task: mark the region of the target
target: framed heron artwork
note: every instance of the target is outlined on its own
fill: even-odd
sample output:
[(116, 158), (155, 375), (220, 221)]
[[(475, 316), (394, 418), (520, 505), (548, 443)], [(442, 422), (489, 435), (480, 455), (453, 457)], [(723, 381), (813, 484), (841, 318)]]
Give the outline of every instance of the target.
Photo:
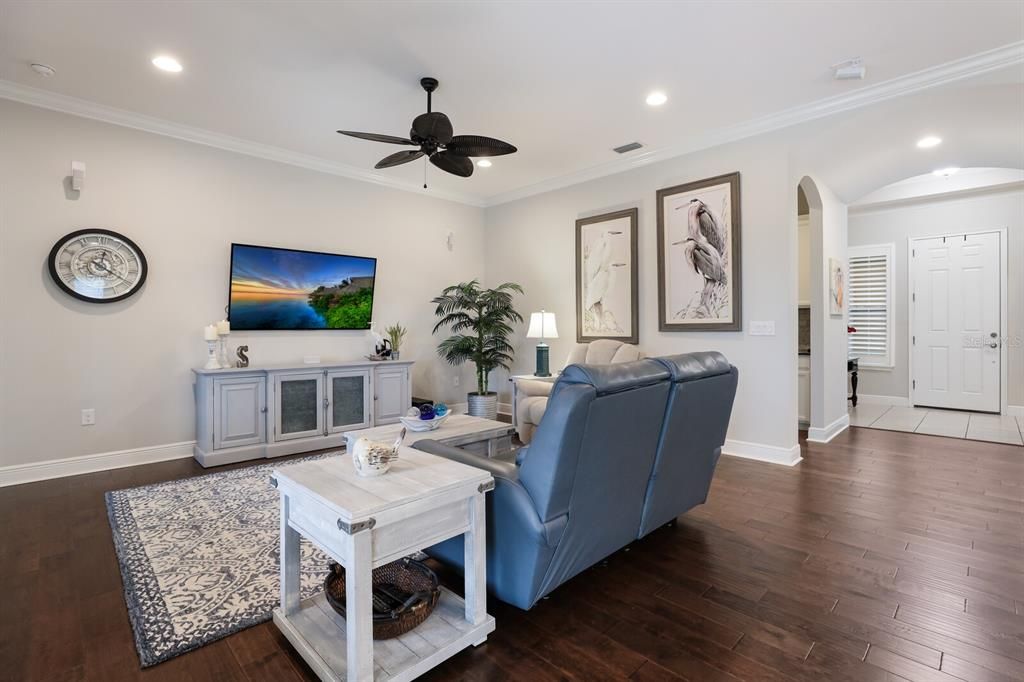
[(633, 344), (638, 344), (638, 276), (637, 265), (638, 243), (638, 208), (633, 208), (576, 220), (576, 294), (577, 342), (585, 343), (598, 339), (614, 339)]
[(659, 331), (738, 331), (742, 329), (741, 305), (740, 198), (740, 176), (738, 172), (658, 190), (657, 195)]

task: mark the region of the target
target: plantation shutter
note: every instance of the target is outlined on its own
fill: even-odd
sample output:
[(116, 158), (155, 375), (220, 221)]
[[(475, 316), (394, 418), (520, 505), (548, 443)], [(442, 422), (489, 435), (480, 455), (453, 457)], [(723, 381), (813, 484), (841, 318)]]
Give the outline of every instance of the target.
[(892, 367), (892, 331), (891, 327), (892, 307), (891, 277), (893, 256), (893, 245), (849, 247), (849, 324), (858, 331), (848, 334), (849, 353), (860, 357), (860, 365)]

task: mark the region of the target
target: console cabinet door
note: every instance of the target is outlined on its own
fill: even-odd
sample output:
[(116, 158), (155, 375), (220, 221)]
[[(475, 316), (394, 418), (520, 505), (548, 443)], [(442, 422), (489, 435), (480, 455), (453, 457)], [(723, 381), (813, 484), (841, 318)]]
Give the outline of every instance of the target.
[(324, 396), (324, 371), (274, 374), (274, 422), (275, 428), (274, 441), (320, 436), (324, 435), (324, 420), (327, 400)]
[(394, 368), (382, 367), (375, 368), (374, 402), (375, 406), (374, 415), (375, 425), (379, 425), (397, 422), (408, 410), (411, 405), (411, 392), (408, 366)]
[(333, 370), (327, 372), (327, 416), (328, 432), (332, 433), (367, 428), (371, 425), (372, 414), (371, 410), (370, 369), (354, 369), (352, 370)]
[(264, 443), (266, 439), (266, 377), (244, 377), (242, 378), (214, 378), (214, 450), (219, 449)]

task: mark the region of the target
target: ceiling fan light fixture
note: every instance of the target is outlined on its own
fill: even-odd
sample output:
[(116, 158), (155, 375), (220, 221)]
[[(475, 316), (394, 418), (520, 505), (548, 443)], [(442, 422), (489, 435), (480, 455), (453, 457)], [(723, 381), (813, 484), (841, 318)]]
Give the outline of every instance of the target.
[[(444, 113), (432, 110), (432, 94), (439, 84), (436, 78), (426, 77), (420, 80), (420, 84), (427, 94), (427, 111), (414, 119), (407, 139), (390, 135), (342, 130), (336, 131), (341, 134), (371, 141), (418, 147), (418, 150), (408, 150), (389, 155), (377, 163), (375, 168), (380, 169), (404, 164), (426, 156), (430, 163), (444, 171), (462, 177), (472, 176), (474, 169), (474, 158), (496, 156), (515, 153), (518, 148), (504, 141), (480, 135), (455, 135), (449, 118)], [(491, 161), (484, 159), (476, 163), (479, 167), (491, 167)]]

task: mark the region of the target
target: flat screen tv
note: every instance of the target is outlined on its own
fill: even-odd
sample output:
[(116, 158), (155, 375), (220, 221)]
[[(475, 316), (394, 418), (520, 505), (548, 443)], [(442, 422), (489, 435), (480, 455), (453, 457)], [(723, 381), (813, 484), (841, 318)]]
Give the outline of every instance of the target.
[(294, 330), (327, 329), (363, 330), (371, 328), (376, 259), (372, 258), (239, 244), (232, 244), (229, 307), (229, 320), (233, 330)]

